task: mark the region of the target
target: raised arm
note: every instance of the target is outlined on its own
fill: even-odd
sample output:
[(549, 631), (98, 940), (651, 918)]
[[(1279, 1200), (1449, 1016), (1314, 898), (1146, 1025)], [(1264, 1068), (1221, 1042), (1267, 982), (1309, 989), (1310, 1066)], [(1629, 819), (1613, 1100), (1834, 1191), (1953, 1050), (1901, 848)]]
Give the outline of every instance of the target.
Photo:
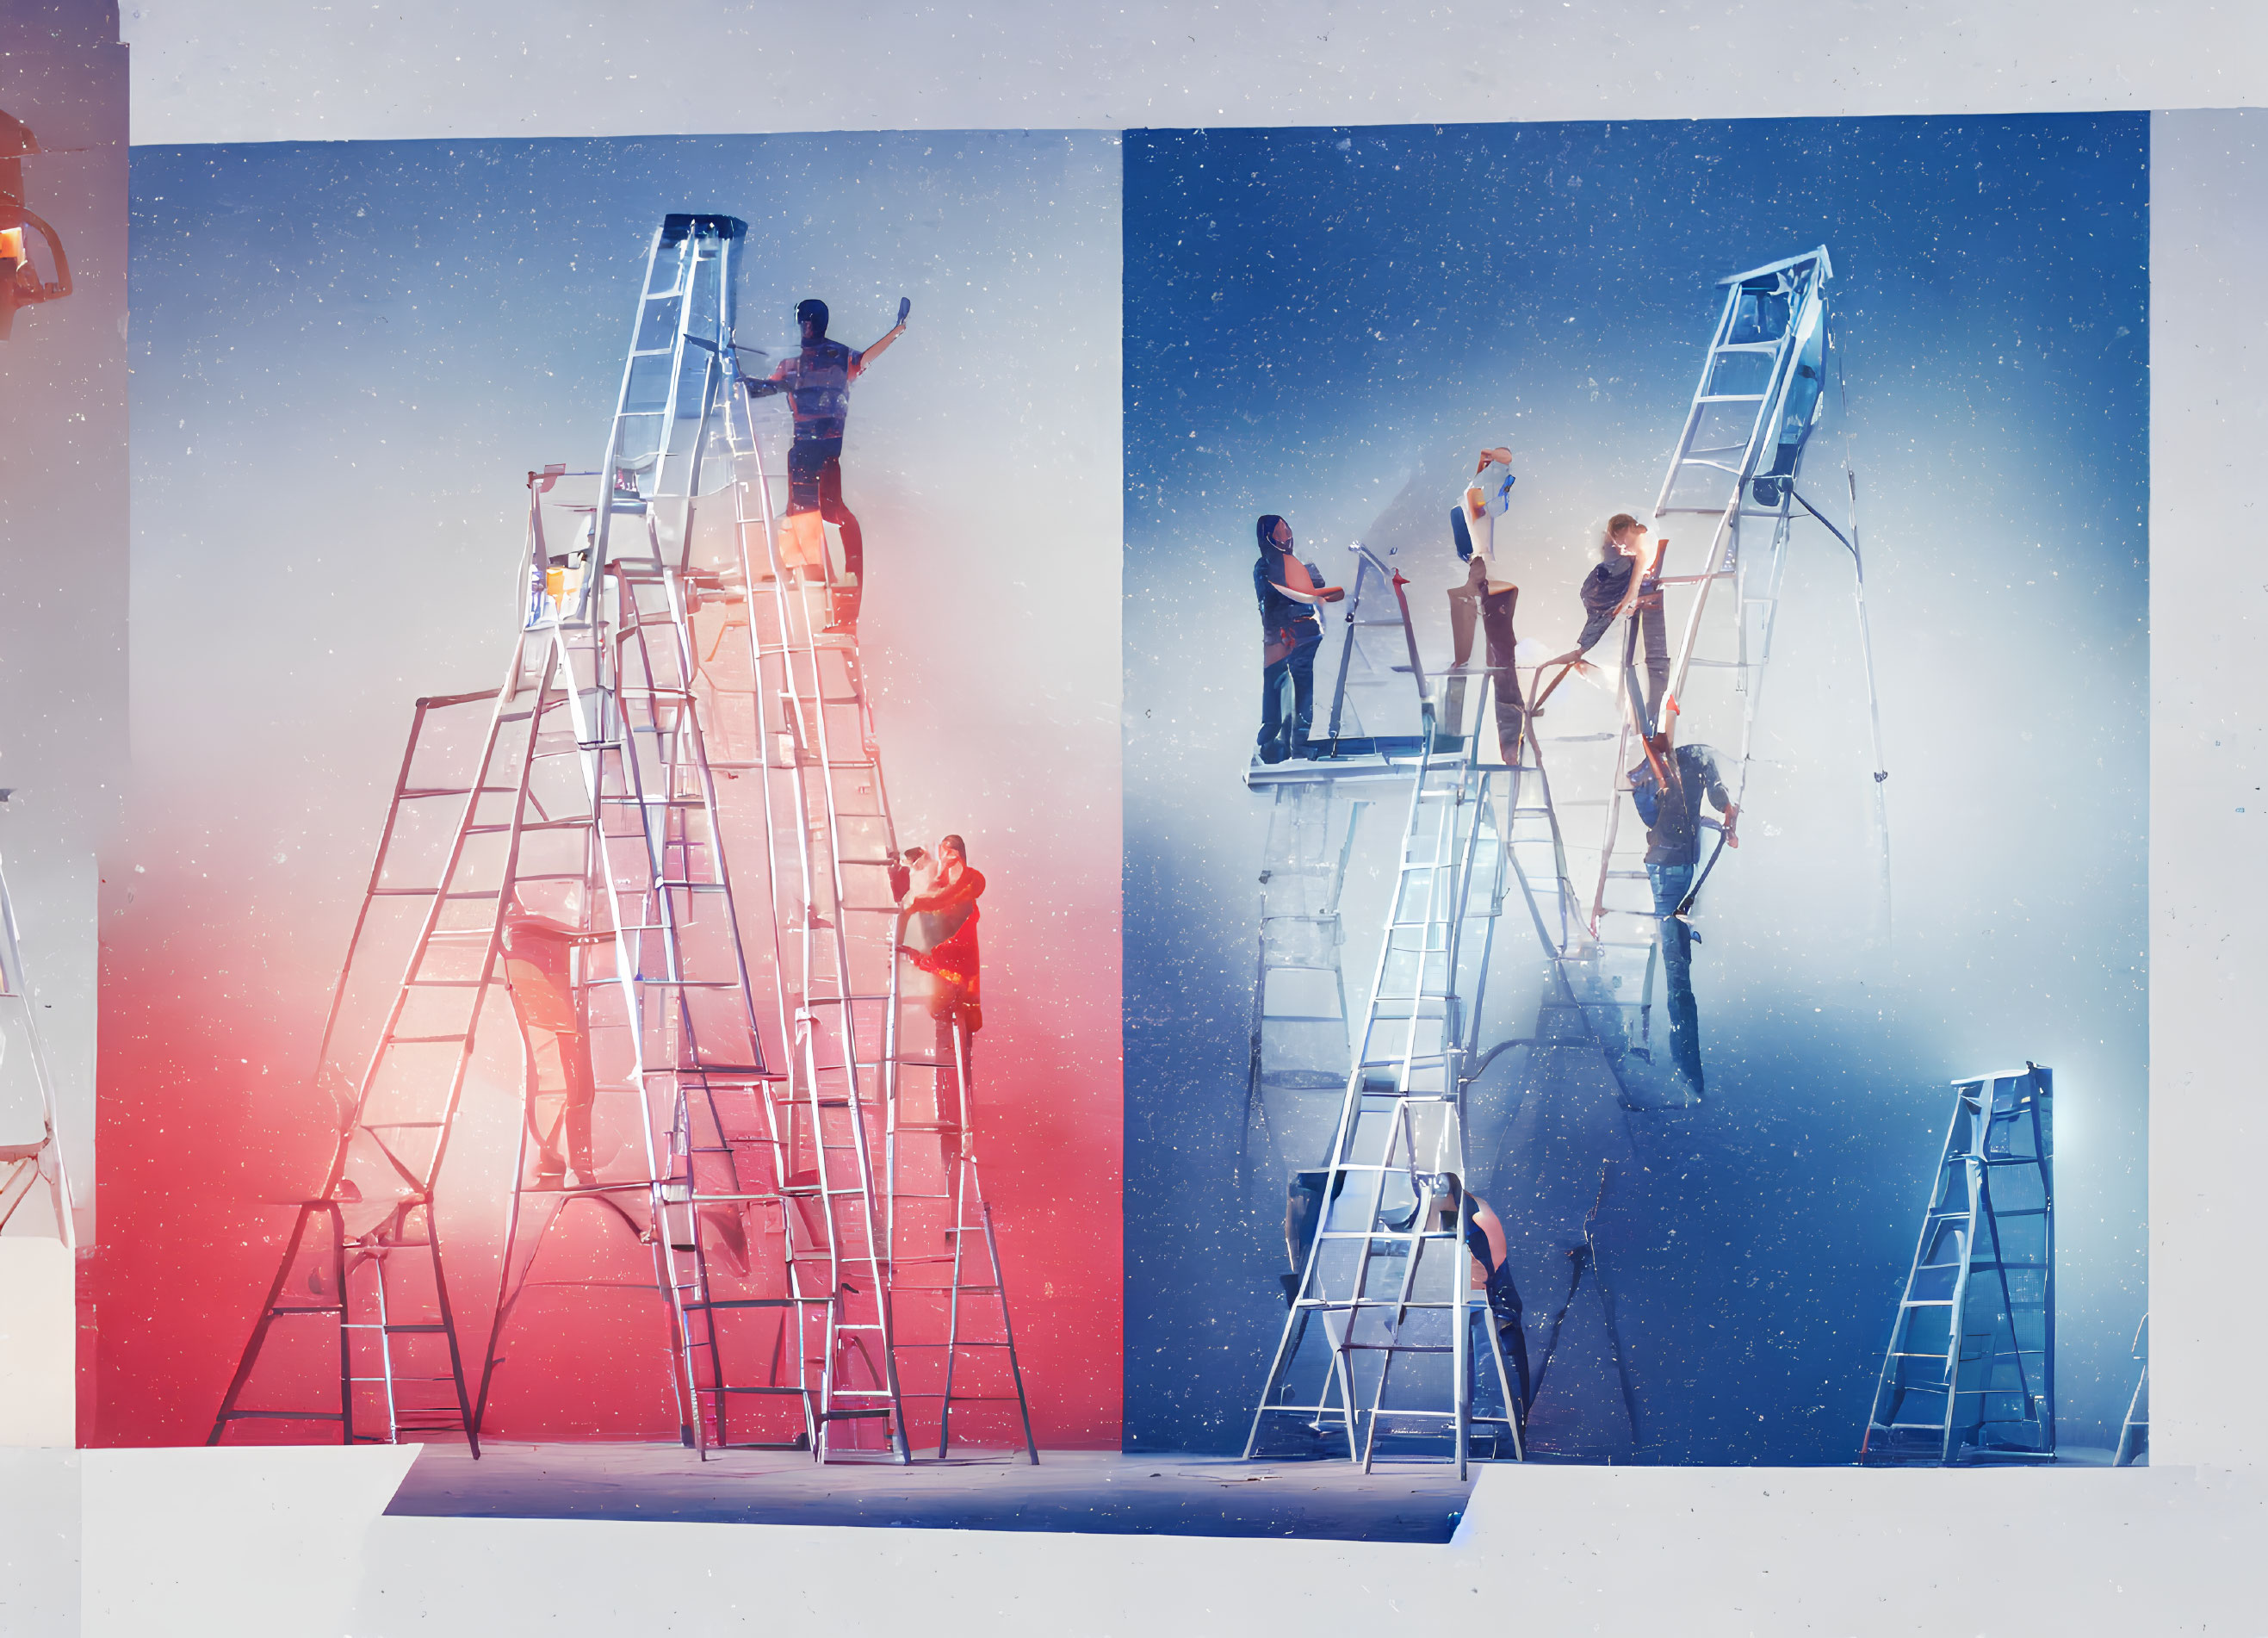
[(905, 329), (910, 306), (909, 298), (902, 298), (898, 321), (895, 326), (859, 354), (853, 371), (854, 374), (863, 373)]

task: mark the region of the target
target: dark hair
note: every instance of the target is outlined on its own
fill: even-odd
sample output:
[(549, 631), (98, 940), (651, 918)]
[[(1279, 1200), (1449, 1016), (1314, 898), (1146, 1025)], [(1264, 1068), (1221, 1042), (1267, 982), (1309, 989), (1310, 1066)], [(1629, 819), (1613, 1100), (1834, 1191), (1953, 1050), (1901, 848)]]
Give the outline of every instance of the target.
[(1256, 535), (1258, 545), (1263, 551), (1278, 550), (1273, 540), (1273, 534), (1276, 528), (1286, 520), (1276, 514), (1263, 514), (1256, 520)]
[(1640, 520), (1631, 514), (1624, 513), (1617, 513), (1609, 520), (1606, 530), (1607, 537), (1611, 540), (1625, 529), (1640, 527)]
[(964, 840), (958, 834), (948, 834), (940, 838), (940, 848), (949, 847), (966, 861), (967, 851)]
[(798, 305), (796, 314), (799, 323), (808, 320), (813, 322), (819, 336), (824, 336), (828, 326), (829, 315), (827, 305), (817, 298), (805, 299)]

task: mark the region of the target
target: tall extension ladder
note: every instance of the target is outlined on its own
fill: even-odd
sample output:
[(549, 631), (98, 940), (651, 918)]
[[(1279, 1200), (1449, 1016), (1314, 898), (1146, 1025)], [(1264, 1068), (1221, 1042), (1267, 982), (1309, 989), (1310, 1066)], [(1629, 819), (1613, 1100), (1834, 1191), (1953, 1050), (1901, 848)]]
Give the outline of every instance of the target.
[(2049, 1069), (2028, 1063), (2025, 1068), (1955, 1082), (1955, 1109), (1863, 1436), (1860, 1460), (1868, 1465), (1962, 1465), (2050, 1460), (2055, 1457), (2052, 1083)]
[(57, 1097), (37, 1020), (37, 1007), (23, 967), (18, 926), (4, 874), (0, 870), (0, 1114), (9, 1120), (0, 1130), (0, 1229), (4, 1229), (42, 1179), (48, 1185), (59, 1238), (66, 1248), (76, 1247), (72, 1194), (57, 1124)]
[[(779, 1031), (789, 1044), (785, 1070), (814, 1136), (794, 1181), (857, 1275), (840, 1281), (828, 1355), (836, 1402), (828, 1421), (860, 1425), (902, 1461), (933, 1428), (940, 1457), (951, 1447), (955, 1407), (1014, 1405), (1016, 1420), (986, 1424), (1037, 1459), (993, 1223), (978, 1175), (976, 1115), (961, 1037), (938, 1038), (924, 997), (904, 994), (895, 875), (903, 866), (858, 638), (834, 624), (831, 584), (792, 581), (780, 559), (762, 429), (740, 383), (739, 351), (727, 344), (718, 354), (728, 384), (711, 439), (729, 462), (732, 531), (748, 595), (744, 619), (719, 625), (704, 652), (703, 681), (710, 708), (744, 755), (716, 764), (730, 779), (753, 774), (759, 785), (772, 915)], [(854, 1448), (829, 1433), (820, 1454)]]
[[(1824, 373), (1834, 348), (1825, 288), (1833, 269), (1823, 247), (1719, 280), (1724, 297), (1694, 393), (1651, 514), (1658, 526), (1685, 517), (1712, 520), (1710, 542), (1696, 571), (1658, 576), (1667, 604), (1671, 588), (1691, 588), (1674, 643), (1662, 714), (1682, 716), (1691, 672), (1726, 672), (1742, 703), (1737, 764), (1731, 773), (1733, 801), (1742, 802), (1756, 752), (1755, 730), (1794, 521), (1808, 515), (1852, 553), (1861, 664), (1870, 711), (1874, 830), (1884, 915), (1889, 903), (1888, 833), (1881, 732), (1857, 529), (1855, 478), (1845, 454), (1846, 520), (1838, 528), (1797, 489), (1803, 454), (1823, 401)], [(1645, 710), (1641, 615), (1634, 609), (1613, 635), (1619, 718), (1598, 846), (1584, 898), (1583, 936), (1562, 947), (1595, 964), (1587, 979), (1592, 1002), (1619, 1019), (1626, 1044), (1642, 1044), (1658, 956), (1658, 926), (1646, 871), (1636, 860), (1644, 836), (1624, 837), (1625, 781), (1644, 754), (1638, 737)], [(1712, 590), (1729, 581), (1735, 601), (1730, 655), (1701, 653)]]
[[(1491, 798), (1493, 768), (1482, 754), (1483, 735), (1442, 734), (1397, 575), (1392, 577), (1419, 702), (1421, 734), (1388, 922), (1327, 1162), (1314, 1181), (1314, 1223), (1290, 1312), (1247, 1439), (1246, 1457), (1317, 1448), (1336, 1435), (1366, 1472), (1383, 1455), (1451, 1460), (1463, 1474), (1476, 1428), (1489, 1434), (1497, 1454), (1520, 1455), (1519, 1405), (1484, 1303), (1470, 1290), (1463, 1103), (1477, 1032), (1493, 928), (1506, 887), (1506, 854)], [(1493, 1384), (1500, 1414), (1476, 1408), (1476, 1390)]]

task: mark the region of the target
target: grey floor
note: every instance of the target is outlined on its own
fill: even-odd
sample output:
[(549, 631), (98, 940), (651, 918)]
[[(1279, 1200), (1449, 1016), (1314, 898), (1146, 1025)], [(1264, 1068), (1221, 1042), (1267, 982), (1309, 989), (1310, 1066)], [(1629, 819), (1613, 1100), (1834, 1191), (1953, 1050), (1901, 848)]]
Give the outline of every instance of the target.
[(799, 1453), (728, 1452), (704, 1462), (679, 1446), (637, 1444), (488, 1444), (476, 1463), (462, 1447), (425, 1446), (386, 1511), (397, 1516), (628, 1519), (1124, 1534), (1157, 1534), (1447, 1543), (1472, 1488), (1445, 1465), (1383, 1467), (1366, 1477), (1344, 1461), (1249, 1463), (1218, 1457), (1145, 1457), (1100, 1451), (1043, 1452), (1040, 1465), (987, 1452), (944, 1462), (817, 1465)]

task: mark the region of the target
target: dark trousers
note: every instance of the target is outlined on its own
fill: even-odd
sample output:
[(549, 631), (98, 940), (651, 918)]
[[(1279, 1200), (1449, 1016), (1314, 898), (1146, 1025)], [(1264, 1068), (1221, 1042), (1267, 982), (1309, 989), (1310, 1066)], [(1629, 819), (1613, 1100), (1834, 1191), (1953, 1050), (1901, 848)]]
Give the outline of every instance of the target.
[[(1321, 646), (1320, 639), (1300, 643), (1286, 657), (1263, 668), (1261, 725), (1257, 742), (1263, 761), (1277, 762), (1304, 749), (1312, 725), (1314, 700), (1314, 667)], [(1292, 704), (1289, 722), (1285, 720), (1283, 707), (1284, 683), (1288, 677), (1292, 686)]]
[(1523, 1308), (1506, 1264), (1491, 1270), (1487, 1278), (1486, 1295), (1491, 1313), (1498, 1329), (1499, 1345), (1515, 1369), (1522, 1416), (1532, 1397), (1530, 1369), (1525, 1340)]
[[(1518, 588), (1491, 594), (1480, 591), (1484, 566), (1476, 559), (1473, 579), (1466, 587), (1450, 592), (1454, 666), (1464, 666), (1470, 659), (1476, 624), (1484, 634), (1487, 664), (1494, 674), (1496, 717), (1500, 757), (1508, 765), (1517, 765), (1525, 713), (1515, 668), (1516, 638), (1513, 625)], [(1462, 714), (1467, 680), (1452, 676), (1446, 692), (1445, 731), (1460, 737), (1464, 731)]]
[(1660, 950), (1664, 974), (1671, 1052), (1675, 1065), (1697, 1091), (1703, 1087), (1704, 1076), (1697, 1040), (1697, 1012), (1690, 980), (1690, 932), (1674, 914), (1691, 887), (1695, 865), (1647, 865), (1660, 932)]
[(835, 601), (835, 620), (847, 623), (857, 619), (863, 587), (863, 543), (859, 523), (843, 501), (841, 461), (842, 439), (799, 439), (791, 445), (788, 460), (790, 514), (817, 511), (825, 522), (835, 524), (840, 532), (846, 572), (852, 583), (838, 589)]
[(1670, 670), (1670, 659), (1667, 639), (1665, 614), (1660, 588), (1651, 580), (1643, 588), (1646, 595), (1637, 609), (1638, 635), (1625, 635), (1624, 661), (1626, 682), (1631, 695), (1636, 696), (1637, 638), (1642, 636), (1647, 679), (1645, 693), (1643, 731), (1650, 734), (1659, 731), (1659, 715)]

